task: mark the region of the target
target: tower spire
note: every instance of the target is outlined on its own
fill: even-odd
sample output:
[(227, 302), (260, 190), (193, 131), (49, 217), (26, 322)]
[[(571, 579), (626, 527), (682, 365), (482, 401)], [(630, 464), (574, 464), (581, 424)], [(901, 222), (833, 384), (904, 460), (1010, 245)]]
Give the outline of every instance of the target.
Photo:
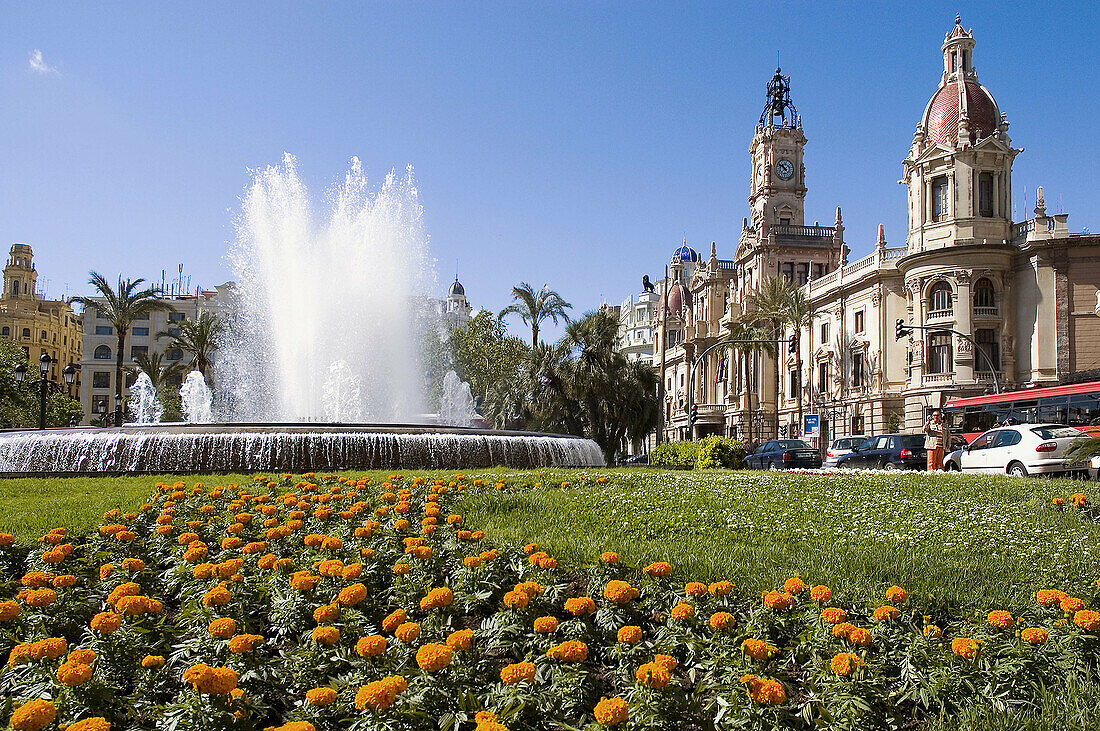
[[(781, 74), (781, 69), (778, 65), (773, 78), (768, 82), (766, 103), (761, 115), (759, 123), (761, 127), (774, 126), (776, 117), (780, 118), (780, 126), (796, 126), (798, 118), (798, 113), (790, 97), (790, 77)], [(779, 55), (777, 51), (777, 65)]]

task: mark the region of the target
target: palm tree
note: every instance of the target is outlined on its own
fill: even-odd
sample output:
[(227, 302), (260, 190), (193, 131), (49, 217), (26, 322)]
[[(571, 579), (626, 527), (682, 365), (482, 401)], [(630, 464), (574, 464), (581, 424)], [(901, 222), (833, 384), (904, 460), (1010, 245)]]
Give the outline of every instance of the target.
[(801, 334), (804, 329), (808, 331), (812, 328), (814, 319), (818, 313), (818, 309), (814, 308), (809, 298), (801, 288), (789, 287), (785, 313), (786, 322), (795, 332), (795, 341), (796, 369), (799, 381), (798, 386), (798, 419), (799, 429), (803, 429), (803, 385), (805, 381), (803, 370), (803, 362), (800, 344)]
[(151, 354), (145, 353), (139, 353), (133, 358), (137, 369), (131, 369), (135, 374), (139, 370), (147, 375), (156, 391), (161, 394), (163, 389), (171, 384), (174, 379), (182, 376), (182, 367), (180, 363), (166, 361), (163, 353), (155, 352)]
[(166, 337), (173, 338), (167, 347), (170, 349), (179, 349), (194, 355), (190, 365), (205, 377), (211, 365), (213, 353), (218, 349), (218, 340), (223, 330), (223, 321), (216, 315), (209, 312), (201, 312), (196, 320), (184, 320), (177, 323), (178, 333), (164, 331), (157, 333), (157, 339)]
[(776, 350), (772, 344), (764, 342), (750, 342), (766, 340), (768, 334), (762, 329), (753, 325), (747, 320), (734, 323), (730, 331), (730, 339), (746, 341), (732, 346), (734, 350), (739, 351), (742, 357), (744, 386), (747, 400), (745, 414), (746, 442), (752, 442), (754, 437), (753, 426), (753, 389), (751, 385), (756, 381), (753, 377), (752, 368), (754, 360), (753, 356), (757, 353), (772, 353)]
[(550, 319), (556, 325), (561, 321), (569, 323), (569, 318), (565, 311), (573, 307), (558, 294), (546, 285), (536, 292), (527, 282), (522, 282), (512, 289), (513, 304), (501, 311), (500, 318), (512, 313), (519, 314), (523, 322), (532, 327), (532, 348), (538, 348), (539, 325), (543, 320)]
[[(119, 278), (116, 289), (99, 273), (91, 271), (89, 282), (99, 293), (99, 297), (74, 297), (73, 301), (83, 305), (86, 311), (90, 308), (99, 309), (114, 328), (117, 335), (116, 368), (115, 376), (116, 390), (116, 402), (120, 403), (123, 395), (123, 365), (126, 336), (133, 322), (156, 311), (173, 310), (172, 304), (161, 298), (163, 292), (158, 286), (140, 288), (145, 279), (139, 278), (134, 280)], [(121, 426), (123, 413), (119, 409), (116, 414), (116, 426)]]
[[(781, 337), (784, 324), (787, 318), (787, 310), (790, 287), (785, 281), (777, 277), (766, 277), (757, 288), (749, 292), (746, 298), (746, 303), (751, 323), (764, 325), (766, 339), (778, 341)], [(779, 353), (777, 348), (772, 357), (773, 371), (773, 398), (775, 406), (774, 424), (775, 436), (778, 437), (779, 417)]]

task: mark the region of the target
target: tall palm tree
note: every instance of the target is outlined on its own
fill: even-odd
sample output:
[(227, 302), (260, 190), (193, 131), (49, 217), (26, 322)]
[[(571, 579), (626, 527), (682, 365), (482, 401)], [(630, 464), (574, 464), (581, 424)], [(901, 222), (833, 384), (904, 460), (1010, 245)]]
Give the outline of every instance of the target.
[(557, 292), (550, 290), (546, 284), (536, 292), (527, 282), (522, 282), (512, 289), (512, 297), (515, 302), (500, 312), (500, 318), (512, 313), (519, 314), (524, 323), (532, 327), (532, 348), (537, 348), (540, 323), (548, 318), (556, 325), (561, 321), (569, 323), (569, 318), (565, 310), (572, 309), (572, 305), (564, 300)]
[(744, 341), (731, 347), (741, 354), (743, 366), (743, 381), (746, 394), (746, 409), (745, 414), (746, 442), (752, 442), (754, 437), (753, 424), (753, 391), (752, 384), (757, 381), (753, 376), (754, 354), (759, 353), (772, 353), (776, 350), (772, 344), (764, 342), (751, 342), (765, 340), (768, 336), (765, 330), (751, 324), (750, 320), (746, 319), (734, 323), (730, 331), (730, 339)]
[[(120, 274), (116, 288), (112, 288), (111, 284), (99, 273), (91, 271), (89, 282), (99, 293), (99, 297), (73, 297), (74, 301), (84, 306), (85, 310), (92, 308), (100, 310), (115, 329), (117, 340), (115, 381), (116, 385), (116, 402), (121, 402), (123, 394), (123, 365), (126, 336), (134, 321), (154, 312), (174, 309), (169, 302), (161, 298), (163, 293), (159, 287), (153, 286), (142, 289), (143, 277), (135, 280), (123, 279)], [(122, 410), (116, 412), (116, 426), (122, 426)]]
[[(766, 277), (757, 288), (749, 292), (745, 300), (751, 323), (763, 326), (766, 334), (766, 339), (777, 341), (781, 339), (784, 324), (787, 318), (787, 310), (790, 287), (784, 280), (778, 277)], [(773, 374), (773, 399), (775, 407), (774, 422), (774, 435), (778, 438), (779, 414), (779, 390), (780, 383), (779, 352), (777, 348), (772, 356)]]
[(215, 314), (208, 312), (201, 312), (196, 320), (186, 320), (176, 323), (179, 333), (175, 334), (165, 331), (157, 333), (157, 338), (173, 338), (167, 347), (171, 349), (180, 349), (193, 355), (190, 365), (206, 378), (212, 362), (213, 353), (218, 349), (218, 339), (223, 330), (223, 321)]
[(804, 422), (803, 417), (804, 406), (803, 397), (805, 378), (803, 371), (803, 363), (800, 343), (803, 330), (810, 331), (818, 311), (812, 304), (805, 291), (800, 288), (789, 287), (784, 320), (793, 330), (795, 334), (795, 341), (796, 369), (799, 381), (798, 386), (798, 422), (800, 431)]

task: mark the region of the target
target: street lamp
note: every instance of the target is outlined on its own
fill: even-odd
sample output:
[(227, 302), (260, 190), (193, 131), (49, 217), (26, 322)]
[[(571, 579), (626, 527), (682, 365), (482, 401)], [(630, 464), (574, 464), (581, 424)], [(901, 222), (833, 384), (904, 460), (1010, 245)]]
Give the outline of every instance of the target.
[(39, 429), (44, 431), (46, 424), (46, 405), (49, 383), (47, 379), (47, 375), (53, 360), (48, 353), (43, 352), (40, 358), (40, 370), (41, 374), (40, 383), (40, 400)]
[(68, 386), (72, 386), (75, 381), (76, 369), (71, 363), (63, 369), (62, 374), (65, 382)]
[(115, 426), (122, 426), (122, 406), (123, 398), (120, 393), (115, 393)]

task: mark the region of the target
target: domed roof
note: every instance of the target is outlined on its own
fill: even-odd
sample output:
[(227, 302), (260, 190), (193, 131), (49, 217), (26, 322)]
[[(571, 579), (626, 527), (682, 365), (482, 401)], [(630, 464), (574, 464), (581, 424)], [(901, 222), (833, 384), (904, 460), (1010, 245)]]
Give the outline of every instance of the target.
[[(991, 95), (983, 86), (974, 81), (967, 81), (947, 83), (938, 90), (929, 103), (923, 121), (927, 137), (932, 141), (953, 146), (957, 142), (961, 103), (965, 103), (971, 142), (990, 136), (997, 130), (1000, 119), (999, 109)], [(962, 95), (960, 95), (960, 82), (962, 86)], [(966, 97), (960, 100), (960, 96)]]
[(686, 242), (674, 252), (672, 259), (673, 262), (698, 262), (700, 258), (698, 252), (686, 245)]
[(464, 287), (460, 283), (457, 278), (450, 287), (448, 292), (448, 296), (464, 296)]
[(680, 316), (686, 308), (691, 306), (691, 292), (679, 282), (675, 282), (670, 288), (668, 294), (666, 303), (666, 297), (662, 295), (661, 300), (661, 305), (667, 313), (674, 315)]

